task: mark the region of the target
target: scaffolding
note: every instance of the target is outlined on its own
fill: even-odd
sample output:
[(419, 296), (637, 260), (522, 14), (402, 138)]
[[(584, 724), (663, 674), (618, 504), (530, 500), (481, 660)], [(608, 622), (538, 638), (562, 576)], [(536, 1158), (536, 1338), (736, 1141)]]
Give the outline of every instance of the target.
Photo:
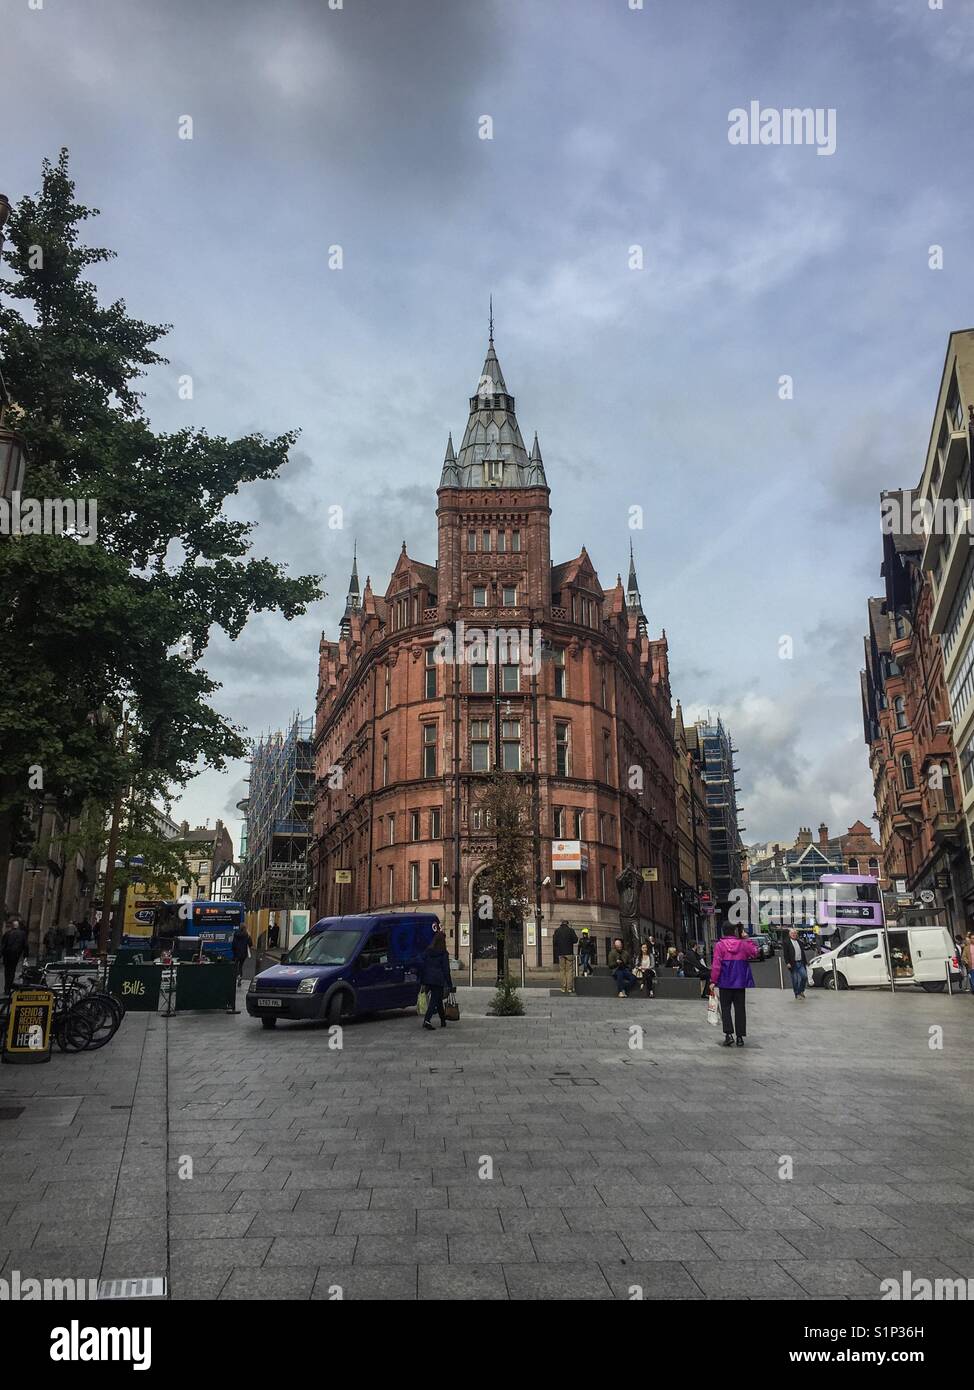
[(240, 805), (246, 819), (242, 841), (247, 850), (241, 866), (238, 894), (249, 910), (269, 909), (280, 910), (306, 907), (308, 890), (308, 859), (313, 801), (313, 762), (312, 745), (313, 719), (294, 714), (288, 729), (261, 736), (251, 759), (248, 797)]

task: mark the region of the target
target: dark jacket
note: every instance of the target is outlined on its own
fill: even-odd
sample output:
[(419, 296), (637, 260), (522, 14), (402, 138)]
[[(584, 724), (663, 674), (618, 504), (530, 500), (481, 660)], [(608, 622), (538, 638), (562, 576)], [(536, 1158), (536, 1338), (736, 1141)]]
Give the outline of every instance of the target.
[(595, 944), (594, 939), (590, 936), (583, 935), (579, 939), (578, 946), (579, 948), (578, 953), (580, 958), (590, 958), (594, 957), (595, 951)]
[(246, 960), (250, 951), (251, 941), (248, 934), (244, 928), (236, 928), (233, 934), (232, 943), (232, 949), (233, 959), (237, 961)]
[(702, 958), (695, 949), (690, 948), (684, 953), (683, 966), (685, 976), (695, 976), (700, 979), (706, 976), (709, 980), (709, 970), (704, 966)]
[(630, 967), (630, 960), (628, 952), (624, 949), (620, 951), (614, 947), (609, 954), (608, 963), (610, 970), (614, 971), (620, 968), (627, 969)]
[(0, 953), (5, 959), (19, 960), (27, 951), (27, 936), (22, 927), (15, 927), (7, 930), (4, 934), (0, 943)]
[(555, 931), (553, 937), (553, 950), (555, 960), (572, 955), (574, 946), (578, 939), (577, 935), (570, 925), (562, 924)]
[(786, 967), (790, 967), (798, 963), (808, 965), (808, 950), (801, 938), (793, 939), (789, 936), (784, 938), (783, 954), (783, 960)]
[(421, 983), (428, 988), (432, 987), (441, 986), (447, 991), (452, 991), (453, 984), (450, 972), (450, 964), (448, 952), (426, 950), (420, 958), (418, 970)]

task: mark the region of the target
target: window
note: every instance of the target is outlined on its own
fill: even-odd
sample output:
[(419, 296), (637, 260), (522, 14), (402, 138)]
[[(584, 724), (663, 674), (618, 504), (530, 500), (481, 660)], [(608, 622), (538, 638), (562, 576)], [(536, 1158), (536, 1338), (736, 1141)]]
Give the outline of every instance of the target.
[(484, 772), (489, 770), (490, 728), (489, 720), (473, 720), (471, 724), (471, 767), (473, 771)]
[(602, 708), (607, 709), (607, 681), (605, 667), (601, 667), (600, 682), (600, 696)]
[(395, 892), (395, 867), (391, 865), (389, 869), (388, 888), (388, 903), (391, 904), (394, 902)]
[(582, 835), (582, 825), (584, 813), (582, 809), (576, 808), (572, 811), (574, 834), (574, 839), (580, 839)]
[(600, 842), (606, 842), (606, 828), (607, 818), (605, 813), (599, 812), (598, 817), (598, 836)]
[(503, 665), (501, 668), (501, 675), (502, 679), (501, 688), (503, 692), (515, 692), (519, 690), (519, 667), (516, 665)]
[(556, 871), (554, 875), (554, 887), (559, 890), (564, 890), (565, 886), (565, 871)]
[(373, 932), (369, 937), (363, 950), (359, 955), (357, 963), (360, 968), (382, 964), (388, 961), (390, 946), (390, 932), (386, 929)]
[(468, 552), (475, 552), (477, 547), (476, 540), (476, 531), (469, 531), (467, 535), (467, 548)]
[(384, 674), (384, 702), (383, 707), (385, 712), (389, 711), (391, 704), (391, 670), (387, 665)]
[(514, 586), (503, 586), (502, 591), (502, 606), (512, 607), (517, 605), (517, 588)]
[(410, 811), (410, 838), (413, 842), (419, 840), (421, 836), (420, 821), (420, 811), (415, 809)]
[(871, 875), (878, 876), (879, 865), (878, 861), (875, 857), (869, 858), (868, 865), (869, 871)]
[(949, 691), (951, 707), (951, 714), (954, 724), (958, 726), (974, 691), (974, 639), (971, 639), (958, 661), (957, 674), (951, 682)]
[(474, 586), (473, 591), (473, 606), (479, 608), (487, 608), (487, 590), (485, 586)]
[(388, 774), (389, 770), (388, 755), (388, 734), (383, 734), (382, 754), (381, 763), (381, 784), (384, 788), (388, 783)]
[(435, 777), (437, 773), (437, 726), (433, 724), (424, 724), (423, 729), (423, 777)]
[(555, 727), (555, 760), (556, 774), (560, 776), (570, 776), (570, 770), (569, 727), (568, 723), (556, 722)]
[(418, 862), (412, 861), (409, 866), (409, 878), (410, 886), (409, 893), (410, 901), (419, 901), (420, 866)]
[(437, 668), (435, 660), (436, 648), (431, 647), (426, 649), (425, 660), (425, 699), (434, 699), (437, 694)]
[(502, 765), (504, 771), (521, 771), (521, 747), (520, 743), (521, 727), (519, 720), (502, 721)]
[(956, 374), (952, 380), (950, 389), (948, 393), (946, 405), (947, 418), (951, 429), (955, 431), (962, 431), (964, 427), (963, 409), (958, 388)]
[(564, 838), (565, 815), (565, 809), (561, 807), (554, 807), (552, 810), (552, 818), (553, 834), (554, 838), (559, 839)]
[(500, 529), (497, 533), (497, 553), (503, 553), (506, 551), (506, 532)]
[(903, 789), (907, 791), (915, 790), (915, 781), (911, 754), (905, 751), (901, 756), (900, 760), (903, 782)]
[(441, 860), (432, 860), (429, 864), (429, 887), (431, 891), (436, 891), (440, 889), (442, 884), (441, 869)]
[(554, 677), (554, 695), (558, 698), (566, 698), (566, 681), (565, 650), (561, 648), (556, 648), (552, 657)]
[(956, 808), (950, 768), (947, 762), (940, 763), (941, 784), (941, 788), (943, 792), (945, 807), (948, 812), (953, 813)]
[(859, 868), (858, 859), (854, 857), (849, 859), (848, 866), (849, 872), (853, 874), (858, 874)]
[(512, 551), (519, 553), (521, 550), (521, 534), (519, 530), (514, 530), (512, 534)]
[(441, 836), (441, 808), (437, 807), (430, 810), (430, 838), (438, 840)]
[(395, 844), (395, 814), (392, 813), (386, 816), (387, 826), (387, 833), (386, 842), (389, 846)]
[(877, 934), (870, 934), (851, 941), (840, 953), (841, 956), (852, 956), (879, 951), (879, 939)]
[(604, 780), (611, 783), (612, 775), (611, 738), (609, 731), (603, 730), (603, 762)]
[(905, 704), (904, 697), (899, 696), (894, 699), (894, 705), (895, 721), (897, 730), (905, 729), (908, 727), (905, 710)]
[(603, 902), (607, 901), (607, 866), (604, 864), (600, 864), (600, 900)]
[(472, 693), (487, 693), (489, 689), (489, 671), (486, 663), (470, 665), (470, 689)]
[(503, 471), (503, 464), (502, 460), (487, 460), (486, 465), (488, 482), (498, 482), (502, 481)]
[(479, 831), (489, 829), (490, 825), (490, 812), (477, 807), (472, 812), (472, 826), (475, 831)]
[(491, 552), (491, 534), (490, 530), (484, 530), (482, 533), (482, 548), (484, 552)]

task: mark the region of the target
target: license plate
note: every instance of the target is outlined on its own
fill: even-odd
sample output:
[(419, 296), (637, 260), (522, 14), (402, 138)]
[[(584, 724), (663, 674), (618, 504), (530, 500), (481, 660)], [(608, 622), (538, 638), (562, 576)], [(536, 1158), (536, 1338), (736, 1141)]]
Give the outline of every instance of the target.
[(257, 1001), (258, 1007), (280, 1007), (282, 1002), (280, 998), (262, 997), (258, 997)]

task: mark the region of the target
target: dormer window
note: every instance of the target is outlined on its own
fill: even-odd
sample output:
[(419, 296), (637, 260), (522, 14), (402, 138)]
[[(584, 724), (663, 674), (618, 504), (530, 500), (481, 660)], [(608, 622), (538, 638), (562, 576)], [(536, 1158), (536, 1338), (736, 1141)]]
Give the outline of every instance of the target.
[(503, 462), (500, 460), (488, 460), (485, 465), (486, 471), (486, 479), (488, 483), (498, 483), (502, 481), (503, 473)]

